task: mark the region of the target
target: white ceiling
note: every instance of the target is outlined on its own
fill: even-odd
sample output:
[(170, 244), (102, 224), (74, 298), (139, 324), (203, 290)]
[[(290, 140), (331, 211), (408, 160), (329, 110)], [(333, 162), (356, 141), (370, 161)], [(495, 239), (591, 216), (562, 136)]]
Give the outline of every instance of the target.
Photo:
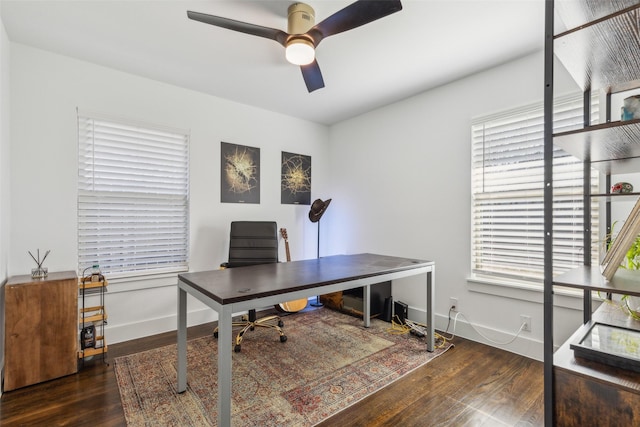
[[(284, 48), (274, 41), (240, 33), (189, 20), (185, 11), (192, 10), (283, 30), (287, 27), (286, 11), (292, 0), (198, 0), (82, 0), (0, 0), (2, 18), (10, 40), (242, 103), (325, 124), (331, 124), (544, 48), (544, 0), (402, 0), (403, 10), (362, 27), (327, 38), (318, 47), (316, 56), (324, 77), (326, 88), (307, 93), (299, 68), (288, 63), (284, 57)], [(316, 13), (316, 24), (349, 4), (354, 0), (308, 0)]]

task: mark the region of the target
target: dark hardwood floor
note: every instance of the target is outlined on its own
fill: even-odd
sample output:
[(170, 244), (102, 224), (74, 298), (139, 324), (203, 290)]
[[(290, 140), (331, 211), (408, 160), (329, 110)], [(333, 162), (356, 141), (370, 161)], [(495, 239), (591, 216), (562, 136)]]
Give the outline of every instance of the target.
[[(416, 370), (377, 393), (363, 400), (320, 424), (321, 427), (343, 426), (543, 426), (543, 363), (458, 337), (453, 340), (455, 347), (443, 356)], [(4, 393), (0, 401), (0, 426), (124, 426), (125, 421), (113, 367), (98, 360), (89, 363), (77, 374), (40, 384)], [(113, 361), (116, 357), (174, 343), (176, 339), (175, 331), (129, 342), (110, 345), (107, 362)], [(213, 326), (209, 324), (189, 328), (188, 337), (193, 338), (211, 333)]]

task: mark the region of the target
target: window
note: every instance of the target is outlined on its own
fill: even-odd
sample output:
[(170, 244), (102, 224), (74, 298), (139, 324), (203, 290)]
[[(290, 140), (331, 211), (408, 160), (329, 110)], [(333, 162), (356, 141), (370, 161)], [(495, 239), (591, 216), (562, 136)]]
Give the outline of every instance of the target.
[(116, 277), (175, 272), (188, 270), (189, 202), (189, 185), (188, 180), (189, 138), (187, 132), (111, 119), (93, 114), (84, 114), (78, 111), (78, 262), (79, 271), (98, 263), (103, 273)]
[[(543, 210), (543, 150), (543, 106), (538, 105), (476, 120), (472, 124), (472, 272), (475, 276), (533, 281), (541, 283), (544, 275)], [(554, 242), (554, 273), (559, 273), (583, 264), (583, 162), (557, 148), (554, 153)], [(554, 110), (554, 133), (583, 127), (583, 99), (574, 97), (557, 101)], [(598, 207), (595, 200), (592, 205), (592, 243), (597, 241)], [(598, 115), (596, 98), (592, 100), (591, 120), (594, 124)], [(592, 173), (591, 192), (597, 192), (598, 176)], [(592, 263), (597, 264), (597, 250), (592, 250)]]

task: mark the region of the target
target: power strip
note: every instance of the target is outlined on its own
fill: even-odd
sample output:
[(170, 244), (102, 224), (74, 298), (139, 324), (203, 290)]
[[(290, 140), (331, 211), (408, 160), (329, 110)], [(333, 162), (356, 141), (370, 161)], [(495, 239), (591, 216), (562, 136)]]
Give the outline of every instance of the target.
[(427, 336), (427, 329), (423, 326), (409, 319), (405, 319), (405, 323), (410, 329), (410, 333), (411, 333), (420, 337), (424, 337)]

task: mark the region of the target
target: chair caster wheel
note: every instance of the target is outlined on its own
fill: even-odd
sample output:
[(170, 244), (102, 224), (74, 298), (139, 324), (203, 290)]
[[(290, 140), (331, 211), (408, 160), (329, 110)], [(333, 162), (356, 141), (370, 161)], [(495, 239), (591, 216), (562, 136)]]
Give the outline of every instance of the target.
[(280, 338), (280, 342), (284, 343), (285, 342), (287, 341), (287, 337), (285, 335), (281, 335)]
[(218, 338), (218, 331), (215, 331), (213, 334), (214, 339), (215, 338)]
[(234, 352), (238, 353), (241, 352), (241, 345), (235, 345), (234, 348)]
[(281, 320), (278, 321), (278, 326), (281, 327), (285, 326), (284, 325), (284, 322)]

